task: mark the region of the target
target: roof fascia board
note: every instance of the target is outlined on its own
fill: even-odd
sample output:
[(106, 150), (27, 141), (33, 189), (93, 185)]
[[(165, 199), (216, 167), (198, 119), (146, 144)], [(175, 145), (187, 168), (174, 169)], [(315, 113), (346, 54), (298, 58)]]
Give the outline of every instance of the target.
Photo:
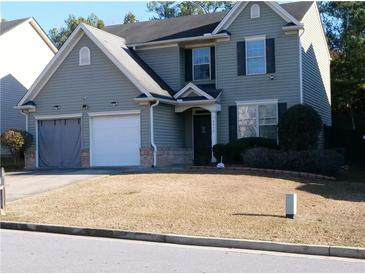
[(235, 5), (228, 13), (213, 31), (212, 34), (218, 34), (221, 30), (226, 29), (228, 28), (243, 10), (247, 5), (248, 3), (247, 1), (245, 2), (237, 2)]
[(51, 50), (55, 53), (59, 52), (58, 51), (58, 50), (50, 39), (34, 18), (30, 18), (30, 19), (26, 21), (30, 23), (30, 24), (36, 31), (46, 43)]
[(79, 25), (70, 36), (66, 41), (61, 48), (51, 60), (43, 70), (32, 85), (27, 93), (23, 97), (19, 102), (18, 105), (19, 106), (23, 104), (28, 100), (33, 100), (37, 96), (40, 91), (57, 69), (80, 39), (81, 39), (82, 35), (79, 35), (79, 30), (81, 29), (81, 25)]
[(270, 7), (279, 15), (288, 23), (292, 22), (293, 23), (297, 25), (301, 25), (301, 23), (290, 14), (277, 3), (276, 2), (266, 1), (267, 2), (263, 2)]
[(209, 34), (201, 36), (192, 37), (184, 38), (180, 38), (167, 40), (155, 41), (142, 43), (128, 44), (127, 45), (128, 47), (132, 47), (135, 48), (140, 46), (157, 45), (173, 43), (186, 42), (198, 40), (220, 39), (223, 38), (230, 38), (230, 36), (229, 35), (225, 33), (220, 33), (222, 34)]
[(192, 89), (201, 95), (205, 97), (210, 100), (213, 100), (214, 98), (201, 89), (197, 87), (194, 83), (191, 82), (187, 84), (187, 85), (174, 95), (175, 100), (176, 99), (180, 97), (187, 91), (190, 89)]

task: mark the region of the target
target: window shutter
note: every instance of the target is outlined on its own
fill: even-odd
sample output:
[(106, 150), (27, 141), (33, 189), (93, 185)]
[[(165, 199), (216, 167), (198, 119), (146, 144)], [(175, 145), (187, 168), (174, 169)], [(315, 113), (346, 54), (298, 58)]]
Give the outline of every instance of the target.
[(271, 38), (270, 39), (266, 39), (266, 72), (269, 73), (275, 73), (275, 39)]
[(278, 122), (280, 123), (282, 117), (285, 112), (286, 112), (287, 108), (287, 103), (278, 103)]
[(211, 47), (210, 50), (210, 55), (211, 61), (210, 59), (211, 69), (211, 79), (215, 79), (215, 47)]
[(245, 41), (239, 41), (241, 42), (237, 42), (237, 74), (240, 75), (246, 75), (246, 58), (245, 53), (246, 55), (245, 48)]
[(185, 49), (185, 81), (192, 81), (192, 49)]
[(235, 105), (228, 107), (229, 119), (229, 141), (231, 142), (235, 140), (237, 140), (237, 106)]

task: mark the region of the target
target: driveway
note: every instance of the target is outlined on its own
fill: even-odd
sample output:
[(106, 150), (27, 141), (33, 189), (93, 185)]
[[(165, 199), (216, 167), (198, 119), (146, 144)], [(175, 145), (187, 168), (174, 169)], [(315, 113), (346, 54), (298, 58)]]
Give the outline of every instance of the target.
[(120, 170), (110, 169), (54, 169), (52, 170), (40, 170), (32, 171), (10, 172), (6, 174), (6, 197), (7, 201), (12, 201), (47, 191), (81, 181), (89, 180), (121, 172)]

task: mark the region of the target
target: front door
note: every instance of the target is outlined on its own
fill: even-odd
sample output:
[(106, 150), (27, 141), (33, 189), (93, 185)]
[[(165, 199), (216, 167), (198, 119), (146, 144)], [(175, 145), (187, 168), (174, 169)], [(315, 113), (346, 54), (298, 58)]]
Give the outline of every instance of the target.
[(211, 162), (211, 118), (209, 114), (207, 115), (193, 115), (194, 141), (194, 163), (199, 165), (200, 164), (206, 164)]

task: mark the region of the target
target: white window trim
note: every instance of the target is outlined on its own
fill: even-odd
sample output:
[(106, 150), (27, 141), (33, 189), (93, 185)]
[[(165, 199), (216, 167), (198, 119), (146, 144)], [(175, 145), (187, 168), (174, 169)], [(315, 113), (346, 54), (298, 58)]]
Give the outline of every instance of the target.
[[(260, 75), (267, 74), (266, 54), (266, 36), (264, 35), (260, 36), (255, 36), (245, 37), (245, 57), (246, 75)], [(253, 41), (257, 41), (258, 40), (263, 40), (264, 42), (264, 72), (262, 73), (249, 73), (248, 70), (248, 59), (247, 48), (248, 50), (247, 42)]]
[[(79, 51), (79, 66), (81, 66), (90, 65), (91, 63), (91, 58), (90, 49), (87, 47), (82, 47)], [(85, 50), (87, 50), (88, 56), (88, 61), (84, 63), (82, 63), (81, 52)]]
[[(200, 47), (198, 48), (193, 48), (192, 51), (192, 71), (193, 81), (202, 81), (211, 80), (211, 52), (210, 47)], [(195, 64), (194, 63), (194, 53), (193, 55), (194, 49), (208, 49), (209, 59), (209, 63), (205, 63), (197, 64), (195, 65), (209, 65), (209, 78), (205, 79), (195, 79), (194, 68)]]
[(260, 117), (259, 116), (259, 105), (267, 105), (276, 104), (276, 124), (266, 124), (261, 126), (278, 125), (279, 120), (278, 113), (278, 99), (272, 99), (270, 100), (262, 100), (242, 101), (236, 101), (237, 109), (237, 138), (246, 138), (240, 136), (239, 127), (239, 106), (250, 105), (255, 105), (256, 107), (256, 137), (260, 137), (259, 133), (259, 125), (260, 127), (259, 121)]
[[(261, 16), (261, 10), (260, 5), (256, 4), (252, 4), (254, 5), (251, 5), (250, 10), (250, 18), (253, 19), (260, 18)], [(258, 13), (257, 16), (253, 16), (253, 9), (256, 8), (258, 9)]]

